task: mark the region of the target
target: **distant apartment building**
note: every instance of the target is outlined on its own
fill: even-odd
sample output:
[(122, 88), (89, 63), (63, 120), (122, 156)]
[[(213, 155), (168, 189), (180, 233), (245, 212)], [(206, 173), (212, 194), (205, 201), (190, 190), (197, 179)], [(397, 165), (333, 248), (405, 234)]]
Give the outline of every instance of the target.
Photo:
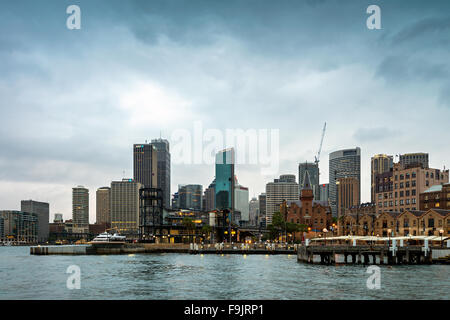
[(386, 173), (391, 171), (393, 167), (393, 156), (382, 154), (377, 154), (371, 158), (371, 202), (375, 201), (376, 188), (375, 187), (376, 175)]
[(139, 189), (143, 186), (138, 182), (137, 182), (132, 179), (122, 179), (122, 181), (115, 181), (111, 182), (111, 227), (121, 233), (132, 235), (137, 235), (139, 228)]
[(205, 205), (203, 209), (205, 211), (211, 211), (215, 210), (216, 206), (215, 205), (215, 179), (205, 190), (204, 195), (205, 201)]
[(259, 205), (259, 223), (258, 227), (260, 227), (265, 228), (266, 226), (266, 195), (265, 193), (261, 193), (258, 197)]
[(141, 184), (144, 187), (153, 188), (157, 188), (158, 182), (158, 172), (157, 151), (155, 146), (151, 144), (133, 144), (133, 171), (134, 181)]
[(249, 224), (252, 226), (258, 226), (259, 210), (259, 200), (255, 197), (254, 197), (250, 200), (249, 205)]
[(337, 182), (337, 216), (339, 217), (345, 213), (345, 209), (356, 206), (360, 205), (360, 182), (357, 178), (353, 177), (346, 177), (344, 178), (338, 178), (336, 184)]
[(319, 187), (319, 199), (317, 200), (329, 202), (329, 185), (328, 183), (326, 184), (320, 184)]
[(239, 211), (240, 213), (240, 217), (239, 221), (247, 222), (248, 223), (250, 219), (249, 214), (249, 192), (248, 188), (241, 185), (236, 181), (235, 184), (235, 211)]
[(401, 154), (399, 157), (399, 163), (404, 167), (413, 165), (414, 166), (419, 165), (426, 169), (430, 168), (429, 167), (429, 157), (428, 153), (409, 153), (407, 154)]
[(304, 186), (305, 175), (307, 171), (308, 172), (310, 179), (311, 183), (311, 187), (313, 191), (314, 197), (318, 201), (320, 197), (319, 182), (319, 169), (318, 164), (311, 162), (306, 162), (304, 163), (300, 163), (299, 166), (299, 189), (301, 190)]
[(87, 233), (89, 224), (89, 190), (82, 186), (77, 186), (72, 189), (72, 217), (73, 223), (74, 233)]
[(295, 201), (299, 199), (299, 190), (298, 185), (295, 181), (295, 175), (281, 175), (279, 179), (274, 179), (274, 181), (266, 184), (266, 224), (269, 225), (272, 223), (272, 218), (274, 213), (280, 211), (280, 205), (285, 201)]
[(18, 243), (21, 244), (31, 244), (39, 242), (38, 238), (39, 227), (38, 223), (39, 219), (37, 214), (28, 212), (8, 210), (0, 211), (0, 231), (1, 241)]
[(441, 209), (450, 210), (450, 183), (445, 183), (443, 184), (435, 185), (431, 187), (419, 195), (419, 206), (420, 210), (437, 209)]
[(102, 187), (96, 190), (96, 222), (97, 224), (101, 224), (110, 223), (111, 221), (111, 188), (109, 187)]
[(191, 184), (187, 185), (179, 185), (178, 194), (178, 209), (185, 209), (198, 211), (202, 211), (202, 197), (203, 189), (202, 185)]
[(170, 200), (171, 191), (170, 193), (171, 170), (171, 160), (168, 140), (159, 138), (160, 139), (153, 139), (150, 144), (155, 147), (157, 154), (157, 188), (160, 188), (162, 190), (163, 200), (163, 208), (170, 208)]
[(432, 186), (449, 182), (449, 171), (429, 168), (425, 168), (422, 164), (412, 164), (404, 166), (400, 163), (394, 163), (393, 172), (377, 175), (376, 180), (376, 190), (377, 188), (376, 199), (377, 213), (381, 213), (385, 211), (393, 211), (402, 212), (406, 210), (418, 210), (419, 206), (419, 200), (420, 194), (424, 192)]
[(21, 211), (31, 213), (36, 214), (38, 221), (38, 242), (47, 242), (49, 235), (49, 203), (30, 200), (21, 200)]
[[(337, 215), (337, 185), (336, 183), (339, 178), (353, 177), (361, 181), (361, 149), (357, 147), (353, 149), (346, 149), (337, 151), (330, 153), (329, 158), (329, 193), (330, 205), (332, 209), (333, 215), (335, 218)], [(360, 199), (358, 199), (357, 203), (360, 203)]]

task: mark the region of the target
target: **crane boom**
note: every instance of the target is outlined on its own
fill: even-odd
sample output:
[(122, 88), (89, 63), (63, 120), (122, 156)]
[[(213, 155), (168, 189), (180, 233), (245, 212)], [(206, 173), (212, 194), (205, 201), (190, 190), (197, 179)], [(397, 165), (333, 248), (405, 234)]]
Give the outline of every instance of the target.
[(324, 125), (321, 138), (320, 144), (317, 156), (315, 158), (315, 162), (317, 166), (320, 160), (320, 156), (322, 148), (324, 137), (326, 129), (326, 123), (325, 121)]

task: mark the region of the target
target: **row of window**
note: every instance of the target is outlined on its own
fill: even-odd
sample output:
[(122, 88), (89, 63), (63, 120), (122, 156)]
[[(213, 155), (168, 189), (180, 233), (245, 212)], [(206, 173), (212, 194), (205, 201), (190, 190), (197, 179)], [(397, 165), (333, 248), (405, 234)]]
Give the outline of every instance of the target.
[[(413, 189), (411, 190), (402, 191), (398, 192), (396, 191), (394, 194), (395, 194), (394, 198), (402, 197), (407, 196), (405, 197), (412, 196), (416, 196), (416, 189)], [(392, 192), (390, 193), (385, 193), (383, 194), (379, 193), (378, 196), (378, 200), (382, 200), (384, 195), (384, 199), (393, 199), (393, 193)]]
[[(411, 198), (413, 199), (409, 199), (403, 200), (404, 199), (399, 200), (395, 200), (395, 206), (402, 205), (416, 204), (416, 198)], [(379, 207), (391, 207), (394, 205), (394, 201), (387, 201), (381, 202), (381, 200), (378, 204)]]

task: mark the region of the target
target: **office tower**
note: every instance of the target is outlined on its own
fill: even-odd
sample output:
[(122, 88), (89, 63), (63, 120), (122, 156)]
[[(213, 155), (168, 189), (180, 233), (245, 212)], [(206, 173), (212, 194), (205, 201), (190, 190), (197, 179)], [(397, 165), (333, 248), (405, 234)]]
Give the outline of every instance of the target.
[(122, 179), (122, 181), (115, 181), (111, 182), (111, 227), (119, 232), (124, 234), (137, 235), (139, 227), (139, 189), (143, 186), (138, 182), (137, 182), (132, 179)]
[(213, 181), (208, 187), (205, 191), (204, 198), (205, 196), (205, 207), (202, 209), (205, 211), (211, 211), (215, 210), (215, 178)]
[(159, 138), (161, 139), (152, 139), (151, 144), (156, 148), (157, 154), (157, 188), (160, 188), (162, 190), (163, 200), (163, 208), (170, 208), (170, 197), (171, 193), (170, 189), (171, 169), (171, 158), (169, 148), (169, 144), (168, 140)]
[(157, 157), (157, 153), (156, 149), (153, 145), (149, 144), (134, 144), (133, 149), (133, 163), (134, 181), (141, 184), (144, 187), (153, 188), (157, 188), (158, 182)]
[(188, 185), (179, 185), (178, 194), (179, 201), (178, 206), (179, 209), (186, 209), (190, 210), (201, 211), (202, 207), (202, 194), (203, 190), (202, 185), (197, 185), (192, 184)]
[(96, 223), (99, 224), (111, 223), (111, 207), (110, 209), (111, 203), (111, 188), (109, 187), (102, 187), (97, 190), (96, 195)]
[(239, 211), (241, 214), (240, 221), (248, 222), (250, 220), (249, 217), (249, 192), (248, 188), (241, 185), (236, 181), (235, 182), (235, 211)]
[(172, 203), (172, 209), (177, 209), (181, 208), (179, 206), (179, 196), (178, 192), (177, 192), (173, 194)]
[(251, 226), (258, 226), (259, 210), (259, 202), (257, 198), (255, 197), (254, 197), (250, 200), (249, 205), (249, 221)]
[(422, 166), (425, 169), (429, 168), (429, 157), (428, 153), (409, 153), (407, 154), (401, 154), (399, 157), (399, 163), (405, 168), (411, 165), (415, 166), (418, 164)]
[(234, 207), (234, 186), (235, 182), (234, 175), (235, 153), (233, 148), (229, 148), (221, 151), (216, 154), (215, 169), (216, 175), (215, 196), (215, 200), (216, 208), (220, 210), (227, 209), (233, 211)]
[(391, 171), (393, 167), (393, 156), (382, 154), (377, 154), (371, 158), (371, 202), (375, 202), (375, 195), (376, 191), (375, 184), (375, 178), (377, 174), (380, 174)]
[(261, 193), (258, 198), (259, 204), (259, 227), (266, 227), (266, 195), (265, 193)]
[(345, 210), (351, 207), (360, 205), (360, 182), (357, 178), (353, 177), (347, 177), (343, 178), (338, 178), (336, 184), (337, 182), (337, 210), (338, 208), (337, 215), (338, 217), (342, 216), (345, 212)]
[(284, 200), (289, 201), (291, 200), (294, 201), (299, 199), (299, 190), (298, 185), (295, 181), (295, 175), (281, 175), (279, 179), (274, 179), (274, 182), (266, 183), (266, 221), (267, 225), (272, 224), (272, 217), (274, 213), (280, 211), (280, 206)]
[(318, 164), (314, 163), (307, 162), (303, 163), (299, 163), (299, 185), (300, 191), (303, 187), (306, 172), (310, 173), (309, 174), (310, 179), (311, 183), (311, 187), (313, 191), (314, 197), (315, 200), (319, 200), (320, 196), (319, 183), (319, 169)]
[(24, 244), (29, 243), (33, 243), (42, 242), (38, 240), (39, 227), (38, 226), (38, 214), (35, 213), (19, 211), (4, 210), (0, 212), (0, 241), (10, 241)]
[(82, 233), (87, 232), (89, 224), (89, 190), (83, 186), (79, 186), (72, 189), (72, 217), (74, 228), (78, 231), (74, 233)]
[(37, 218), (38, 230), (38, 242), (47, 242), (49, 235), (49, 204), (44, 202), (40, 202), (31, 200), (21, 200), (21, 211), (31, 213), (36, 214)]
[[(330, 205), (332, 209), (332, 213), (335, 218), (337, 215), (337, 184), (336, 186), (337, 179), (347, 177), (354, 177), (361, 181), (360, 174), (361, 155), (361, 151), (359, 147), (352, 149), (346, 149), (337, 151), (330, 153), (329, 158), (329, 193)], [(358, 203), (360, 203), (360, 199), (358, 199)]]
[(319, 199), (320, 201), (324, 201), (328, 202), (329, 200), (329, 185), (328, 183), (326, 184), (320, 184), (319, 187), (320, 195)]
[(400, 162), (395, 164), (392, 172), (376, 175), (376, 207), (377, 213), (381, 213), (389, 211), (400, 212), (407, 210), (418, 211), (419, 205), (420, 194), (424, 192), (431, 187), (447, 183), (449, 182), (449, 170), (442, 170), (430, 168), (424, 168), (422, 163), (409, 164), (405, 167)]

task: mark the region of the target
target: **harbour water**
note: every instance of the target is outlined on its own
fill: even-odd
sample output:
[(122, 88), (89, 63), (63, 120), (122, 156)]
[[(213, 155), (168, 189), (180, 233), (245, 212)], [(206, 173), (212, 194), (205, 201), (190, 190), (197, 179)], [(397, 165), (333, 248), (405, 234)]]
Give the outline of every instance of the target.
[[(218, 299), (222, 300), (261, 299), (279, 300), (302, 299), (441, 299), (450, 300), (450, 265), (415, 265), (381, 266), (381, 289), (368, 289), (366, 283), (371, 274), (366, 273), (368, 267), (360, 265), (324, 266), (298, 263), (295, 255), (222, 255), (156, 254), (56, 256), (31, 256), (29, 247), (0, 247), (0, 299), (157, 299)], [(68, 290), (66, 283), (69, 276), (66, 271), (70, 265), (77, 265), (81, 271), (81, 289)]]

